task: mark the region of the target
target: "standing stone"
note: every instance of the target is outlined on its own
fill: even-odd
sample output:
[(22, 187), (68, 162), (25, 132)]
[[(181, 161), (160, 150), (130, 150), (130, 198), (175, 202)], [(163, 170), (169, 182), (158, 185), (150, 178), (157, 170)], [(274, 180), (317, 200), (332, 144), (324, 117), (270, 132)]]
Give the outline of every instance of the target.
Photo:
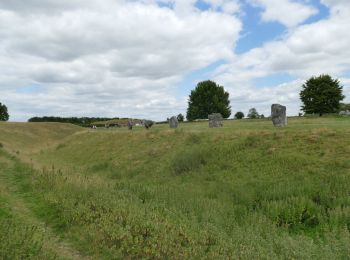
[(128, 121), (127, 125), (129, 130), (132, 130), (133, 128), (133, 124), (132, 120), (128, 120)]
[(209, 127), (211, 128), (222, 127), (223, 125), (223, 118), (221, 114), (219, 113), (215, 113), (213, 114), (212, 114), (208, 116), (209, 120)]
[(344, 111), (340, 111), (339, 115), (346, 116), (350, 116), (350, 111), (348, 110)]
[(273, 104), (271, 107), (271, 116), (274, 126), (282, 127), (287, 125), (287, 118), (286, 111), (286, 107), (279, 104)]
[(169, 120), (169, 124), (170, 128), (177, 128), (178, 126), (178, 120), (176, 116), (172, 116)]
[(153, 126), (154, 122), (150, 120), (144, 120), (143, 123), (144, 127), (147, 129), (151, 128)]

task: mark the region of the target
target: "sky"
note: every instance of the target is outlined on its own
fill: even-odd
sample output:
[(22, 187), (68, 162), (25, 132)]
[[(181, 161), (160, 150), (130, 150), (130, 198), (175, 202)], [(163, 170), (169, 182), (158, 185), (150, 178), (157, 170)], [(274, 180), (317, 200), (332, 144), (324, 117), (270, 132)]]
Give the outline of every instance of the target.
[(304, 82), (310, 77), (328, 74), (340, 80), (346, 98), (343, 102), (350, 102), (350, 0), (98, 0), (0, 0), (0, 102), (8, 107), (11, 121), (25, 121), (34, 116), (88, 116), (145, 118), (155, 120), (164, 120), (168, 117), (181, 113), (186, 114), (189, 95), (199, 81), (210, 79), (223, 86), (229, 92), (233, 116), (238, 110), (247, 113), (253, 106), (260, 114), (269, 115), (271, 104), (278, 103), (287, 106), (287, 115), (297, 115), (300, 111), (299, 93)]

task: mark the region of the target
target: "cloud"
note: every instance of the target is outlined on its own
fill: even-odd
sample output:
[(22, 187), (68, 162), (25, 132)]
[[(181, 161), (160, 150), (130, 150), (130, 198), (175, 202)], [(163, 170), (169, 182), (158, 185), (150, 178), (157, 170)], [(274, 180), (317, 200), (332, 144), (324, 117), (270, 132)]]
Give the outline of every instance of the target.
[(303, 3), (299, 1), (291, 0), (250, 0), (250, 3), (257, 7), (261, 7), (263, 10), (261, 17), (263, 22), (278, 22), (282, 24), (287, 27), (294, 27), (300, 24), (313, 15), (317, 14), (317, 9), (312, 6)]
[[(330, 16), (312, 24), (302, 24), (317, 11), (308, 1), (270, 0), (250, 0), (254, 4), (262, 7), (262, 20), (267, 21), (276, 21), (286, 26), (286, 32), (277, 39), (239, 55), (233, 52), (242, 27), (240, 19), (241, 5), (240, 1), (218, 0), (202, 0), (210, 7), (205, 11), (197, 9), (196, 0), (141, 0), (137, 1), (115, 0), (71, 0), (53, 1), (49, 0), (5, 1), (0, 0), (0, 101), (8, 106), (12, 120), (25, 120), (32, 116), (54, 115), (61, 116), (126, 116), (160, 120), (180, 112), (184, 113), (187, 105), (186, 97), (177, 97), (178, 87), (184, 76), (219, 61), (221, 65), (212, 74), (212, 78), (225, 87), (230, 93), (233, 111), (242, 110), (246, 113), (250, 107), (256, 107), (261, 114), (269, 115), (272, 102), (287, 105), (289, 115), (297, 114), (300, 106), (299, 93), (302, 83), (311, 76), (326, 73), (339, 78), (344, 86), (344, 93), (350, 103), (350, 49), (350, 41), (347, 30), (350, 26), (350, 2), (342, 0), (321, 0), (330, 10)], [(273, 78), (285, 73), (293, 80), (281, 84), (271, 85), (256, 84), (256, 79)]]
[[(329, 74), (334, 77), (339, 78), (344, 87), (343, 91), (347, 98), (344, 102), (350, 102), (350, 81), (349, 77), (350, 67), (350, 49), (346, 46), (350, 46), (350, 39), (347, 32), (350, 27), (350, 17), (349, 19), (350, 2), (346, 1), (337, 1), (325, 0), (324, 3), (328, 5), (331, 10), (331, 16), (320, 21), (310, 24), (301, 25), (288, 31), (281, 39), (267, 42), (262, 47), (253, 49), (243, 54), (236, 56), (229, 62), (221, 66), (214, 72), (213, 77), (230, 91), (232, 100), (232, 107), (235, 109), (243, 109), (247, 110), (251, 107), (255, 106), (266, 113), (272, 103), (280, 102), (287, 105), (289, 114), (297, 114), (300, 106), (299, 95), (301, 86), (304, 81), (312, 76), (317, 76), (321, 74)], [(287, 74), (295, 80), (274, 86), (255, 85), (255, 79), (262, 78), (271, 78), (282, 73)]]
[(259, 114), (263, 114), (266, 116), (270, 116), (271, 112), (271, 105), (276, 103), (281, 104), (287, 106), (287, 115), (292, 116), (297, 115), (300, 109), (301, 104), (299, 98), (299, 93), (303, 82), (300, 78), (296, 80), (271, 87), (262, 87), (258, 88), (253, 86), (247, 86), (244, 88), (240, 88), (230, 87), (232, 112), (234, 115), (237, 111), (241, 111), (246, 114), (247, 114), (250, 108), (256, 108)]
[(231, 14), (238, 13), (241, 11), (241, 5), (239, 1), (237, 0), (205, 0), (204, 2), (208, 3), (209, 4), (215, 9), (223, 11), (223, 12)]
[[(49, 1), (37, 0), (15, 1), (0, 1), (0, 72), (0, 94), (3, 98), (2, 102), (8, 105), (13, 120), (24, 120), (33, 115), (60, 115), (140, 116), (158, 119), (183, 111), (186, 105), (184, 101), (175, 98), (176, 86), (181, 80), (183, 75), (192, 71), (233, 55), (232, 51), (239, 36), (241, 22), (237, 17), (213, 8), (207, 11), (201, 11), (195, 7), (195, 1), (176, 1), (173, 8), (161, 6), (158, 1), (114, 1), (110, 0), (92, 1)], [(21, 93), (18, 89), (33, 84), (40, 86), (41, 93)], [(224, 0), (218, 7), (224, 6)]]

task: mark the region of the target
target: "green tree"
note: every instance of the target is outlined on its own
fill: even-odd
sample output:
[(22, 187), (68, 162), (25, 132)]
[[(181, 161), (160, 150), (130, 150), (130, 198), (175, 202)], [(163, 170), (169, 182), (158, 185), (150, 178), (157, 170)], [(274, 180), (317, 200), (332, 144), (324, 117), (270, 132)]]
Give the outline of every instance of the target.
[(248, 117), (248, 118), (252, 119), (256, 119), (260, 117), (260, 116), (256, 109), (255, 108), (251, 108), (250, 110), (249, 108)]
[(244, 118), (244, 113), (240, 111), (236, 113), (234, 117), (236, 118), (234, 119), (240, 119)]
[(328, 75), (321, 75), (318, 77), (312, 77), (305, 82), (302, 86), (302, 90), (300, 93), (300, 98), (303, 104), (301, 108), (306, 114), (318, 114), (321, 116), (325, 113), (334, 113), (338, 111), (340, 107), (340, 103), (345, 97), (342, 93), (342, 86), (340, 86), (338, 79), (333, 79)]
[(186, 117), (190, 121), (197, 119), (201, 119), (208, 118), (208, 115), (214, 113), (220, 113), (224, 118), (228, 118), (231, 114), (231, 110), (229, 98), (229, 93), (224, 91), (224, 87), (219, 85), (212, 81), (208, 80), (207, 81), (199, 82), (194, 90), (192, 90), (189, 99), (187, 113)]
[(3, 105), (0, 101), (0, 121), (8, 121), (9, 119), (8, 109), (7, 109), (6, 105)]
[(184, 116), (180, 113), (177, 117), (177, 119), (179, 122), (183, 122), (184, 120)]

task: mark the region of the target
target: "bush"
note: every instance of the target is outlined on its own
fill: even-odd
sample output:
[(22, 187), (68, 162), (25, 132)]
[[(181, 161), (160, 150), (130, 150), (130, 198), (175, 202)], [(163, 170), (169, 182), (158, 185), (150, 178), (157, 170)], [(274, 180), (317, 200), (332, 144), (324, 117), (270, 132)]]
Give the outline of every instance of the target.
[(48, 253), (44, 253), (43, 248), (43, 238), (40, 236), (38, 236), (38, 232), (36, 227), (32, 226), (27, 226), (12, 219), (0, 219), (0, 232), (1, 236), (0, 243), (0, 259), (53, 259), (57, 257), (52, 254)]
[(234, 117), (236, 118), (234, 119), (240, 119), (244, 118), (244, 113), (239, 111), (239, 112), (236, 113)]
[(183, 122), (184, 120), (184, 116), (180, 113), (177, 117), (177, 118), (179, 122)]
[(255, 108), (251, 108), (248, 113), (248, 118), (252, 119), (256, 119), (260, 117), (260, 116), (256, 109)]

